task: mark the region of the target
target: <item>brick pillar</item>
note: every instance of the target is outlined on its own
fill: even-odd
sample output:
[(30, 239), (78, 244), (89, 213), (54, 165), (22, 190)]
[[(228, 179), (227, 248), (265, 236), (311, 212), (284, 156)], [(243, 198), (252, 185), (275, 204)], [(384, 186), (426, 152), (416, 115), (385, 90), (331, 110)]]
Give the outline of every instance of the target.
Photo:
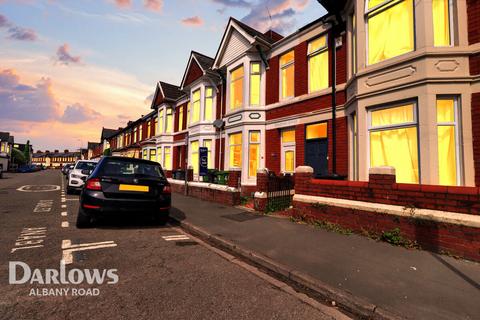
[(257, 191), (255, 192), (254, 199), (254, 207), (256, 211), (265, 211), (267, 205), (268, 199), (268, 170), (263, 168), (257, 170), (256, 183), (257, 181)]
[(300, 166), (295, 169), (295, 173), (294, 177), (295, 181), (295, 194), (301, 194), (308, 190), (309, 189), (310, 181), (314, 176), (314, 171), (312, 167), (306, 166)]
[(189, 166), (187, 170), (187, 181), (193, 181), (193, 167), (191, 166)]
[(377, 199), (396, 200), (391, 197), (395, 197), (394, 196), (391, 191), (396, 181), (396, 173), (394, 167), (386, 166), (379, 167), (369, 168), (369, 181), (368, 185), (372, 192), (372, 196)]
[(229, 187), (238, 188), (240, 187), (241, 179), (241, 169), (239, 168), (234, 168), (229, 170), (228, 181), (228, 185)]

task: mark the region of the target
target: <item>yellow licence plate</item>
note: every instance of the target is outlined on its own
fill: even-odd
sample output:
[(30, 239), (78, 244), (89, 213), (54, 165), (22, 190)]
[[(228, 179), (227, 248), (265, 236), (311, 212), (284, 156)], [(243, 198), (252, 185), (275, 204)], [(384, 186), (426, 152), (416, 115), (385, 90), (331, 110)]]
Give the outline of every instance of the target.
[(132, 185), (120, 184), (119, 187), (119, 191), (127, 191), (144, 192), (149, 192), (149, 186)]

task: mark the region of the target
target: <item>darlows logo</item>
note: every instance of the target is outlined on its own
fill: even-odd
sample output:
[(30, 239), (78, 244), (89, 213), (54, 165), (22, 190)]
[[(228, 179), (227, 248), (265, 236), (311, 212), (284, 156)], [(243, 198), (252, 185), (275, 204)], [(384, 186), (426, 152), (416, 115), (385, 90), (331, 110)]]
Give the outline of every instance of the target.
[[(119, 277), (117, 274), (117, 269), (75, 269), (66, 270), (65, 264), (61, 261), (59, 269), (48, 269), (42, 270), (37, 268), (32, 270), (28, 264), (20, 261), (9, 261), (9, 284), (19, 285), (20, 284), (46, 285), (97, 285), (108, 284), (110, 285), (118, 283)], [(99, 295), (99, 289), (72, 288), (54, 289), (43, 288), (39, 289), (31, 289), (29, 295), (65, 295), (69, 294), (76, 295)]]

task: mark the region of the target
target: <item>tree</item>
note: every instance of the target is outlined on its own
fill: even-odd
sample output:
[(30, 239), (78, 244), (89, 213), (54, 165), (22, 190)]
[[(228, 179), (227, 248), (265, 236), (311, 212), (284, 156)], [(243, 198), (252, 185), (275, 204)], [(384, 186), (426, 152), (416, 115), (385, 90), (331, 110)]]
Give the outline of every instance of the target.
[(12, 159), (13, 163), (17, 164), (18, 165), (22, 165), (26, 164), (26, 160), (24, 155), (19, 149), (15, 148), (13, 148), (12, 151)]
[(23, 156), (24, 154), (25, 160), (28, 164), (30, 161), (30, 144), (29, 140), (27, 140), (24, 151)]
[(111, 151), (110, 148), (108, 148), (104, 150), (103, 155), (106, 156), (110, 156), (111, 155)]

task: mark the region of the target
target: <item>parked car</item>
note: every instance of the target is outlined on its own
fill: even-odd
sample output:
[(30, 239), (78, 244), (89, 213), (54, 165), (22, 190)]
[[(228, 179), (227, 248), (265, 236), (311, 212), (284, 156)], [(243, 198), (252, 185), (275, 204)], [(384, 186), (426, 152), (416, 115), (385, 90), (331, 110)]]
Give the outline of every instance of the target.
[(67, 178), (69, 174), (72, 169), (74, 168), (75, 164), (68, 164), (64, 165), (62, 169), (62, 172)]
[(77, 228), (90, 227), (96, 219), (102, 216), (116, 217), (121, 213), (134, 215), (139, 214), (148, 214), (152, 216), (160, 223), (164, 223), (168, 220), (171, 203), (171, 187), (160, 165), (156, 162), (140, 159), (121, 157), (108, 156), (102, 158), (93, 172), (88, 178), (80, 196), (80, 206), (77, 218)]
[(78, 160), (73, 168), (69, 171), (68, 175), (67, 188), (67, 194), (71, 194), (75, 191), (80, 191), (84, 184), (86, 179), (89, 175), (94, 169), (97, 164), (97, 161), (83, 160)]
[(16, 171), (20, 173), (27, 173), (39, 171), (41, 170), (41, 168), (35, 165), (22, 165), (18, 167)]

